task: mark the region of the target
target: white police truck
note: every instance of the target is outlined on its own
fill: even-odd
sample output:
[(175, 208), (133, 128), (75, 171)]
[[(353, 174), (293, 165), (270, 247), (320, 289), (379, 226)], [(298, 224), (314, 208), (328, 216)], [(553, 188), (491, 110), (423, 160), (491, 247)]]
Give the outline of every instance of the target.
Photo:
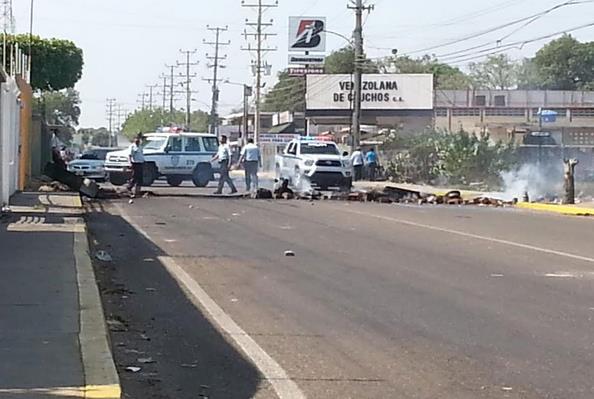
[(303, 178), (312, 185), (324, 190), (330, 187), (336, 187), (349, 190), (352, 185), (352, 170), (348, 153), (342, 153), (336, 143), (314, 137), (304, 137), (299, 139), (292, 140), (285, 148), (282, 154), (276, 157), (276, 179), (288, 179), (293, 185), (298, 187)]
[[(212, 134), (184, 132), (176, 129), (165, 129), (158, 132), (144, 135), (143, 152), (145, 160), (144, 173), (144, 186), (151, 186), (156, 180), (164, 176), (170, 186), (177, 187), (187, 180), (191, 180), (196, 187), (206, 187), (210, 181), (214, 180), (214, 174), (219, 172), (219, 164), (210, 160), (217, 152), (219, 142), (217, 136)], [(104, 170), (108, 173), (110, 182), (115, 185), (123, 185), (128, 181), (131, 175), (131, 165), (129, 159), (129, 149), (107, 153)]]

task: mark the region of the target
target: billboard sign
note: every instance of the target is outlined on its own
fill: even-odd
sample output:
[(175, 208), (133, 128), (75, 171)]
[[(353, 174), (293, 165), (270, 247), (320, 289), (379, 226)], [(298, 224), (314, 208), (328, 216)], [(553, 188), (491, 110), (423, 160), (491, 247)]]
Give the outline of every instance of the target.
[[(362, 109), (375, 110), (432, 110), (434, 98), (433, 89), (433, 75), (429, 74), (369, 74), (363, 75), (361, 96), (362, 102)], [(354, 85), (353, 77), (347, 74), (331, 75), (307, 75), (307, 82), (306, 105), (307, 110), (352, 110)]]
[(326, 51), (326, 17), (289, 17), (289, 51), (322, 52)]

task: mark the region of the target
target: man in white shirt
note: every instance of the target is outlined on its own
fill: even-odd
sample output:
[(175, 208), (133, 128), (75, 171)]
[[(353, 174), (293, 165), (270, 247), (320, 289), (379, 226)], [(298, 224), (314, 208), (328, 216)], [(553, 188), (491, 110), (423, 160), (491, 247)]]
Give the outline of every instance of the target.
[(353, 153), (351, 157), (351, 162), (353, 166), (354, 170), (354, 181), (358, 181), (362, 180), (363, 176), (363, 172), (365, 161), (363, 152), (362, 152), (361, 148), (357, 148)]
[(222, 194), (225, 182), (228, 184), (231, 190), (231, 194), (237, 193), (237, 190), (232, 180), (229, 175), (229, 170), (231, 158), (231, 150), (227, 142), (227, 136), (222, 135), (220, 144), (218, 148), (217, 154), (213, 157), (212, 161), (218, 161), (220, 166), (220, 176), (219, 181), (218, 188), (215, 194), (218, 195)]
[(246, 185), (246, 189), (249, 193), (251, 191), (252, 181), (254, 184), (254, 190), (258, 190), (259, 186), (258, 173), (258, 169), (261, 165), (261, 154), (258, 146), (254, 144), (254, 140), (250, 138), (247, 143), (242, 150), (239, 162), (244, 164), (245, 175)]
[(133, 198), (141, 192), (141, 188), (143, 183), (143, 172), (145, 159), (143, 154), (142, 143), (142, 135), (143, 134), (139, 133), (134, 140), (132, 144), (129, 148), (129, 159), (132, 169), (132, 176), (130, 182), (129, 180), (128, 188), (131, 192), (131, 197)]

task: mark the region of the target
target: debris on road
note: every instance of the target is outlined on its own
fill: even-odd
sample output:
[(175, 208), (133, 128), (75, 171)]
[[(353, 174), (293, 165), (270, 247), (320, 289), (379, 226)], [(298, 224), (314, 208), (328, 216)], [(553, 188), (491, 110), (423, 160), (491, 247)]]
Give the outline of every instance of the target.
[(151, 357), (147, 357), (149, 358), (139, 358), (138, 361), (141, 364), (152, 364), (157, 362)]
[(141, 369), (140, 367), (130, 366), (128, 367), (125, 368), (126, 372), (137, 373), (141, 371)]
[(99, 250), (101, 251), (97, 251), (95, 255), (96, 259), (103, 262), (112, 262), (113, 260), (112, 256), (107, 252), (103, 250)]
[(295, 252), (288, 250), (289, 251), (285, 251), (284, 254), (287, 257), (294, 257), (296, 256)]

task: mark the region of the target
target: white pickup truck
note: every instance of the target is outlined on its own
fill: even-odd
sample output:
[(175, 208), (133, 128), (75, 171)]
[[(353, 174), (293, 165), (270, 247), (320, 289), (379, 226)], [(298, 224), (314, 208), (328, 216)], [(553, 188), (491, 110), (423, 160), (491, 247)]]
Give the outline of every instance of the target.
[[(218, 139), (215, 135), (203, 133), (175, 132), (146, 134), (143, 146), (143, 153), (145, 158), (144, 185), (149, 187), (158, 177), (165, 177), (169, 185), (175, 187), (180, 185), (186, 180), (190, 180), (198, 187), (205, 187), (214, 177), (214, 173), (218, 173), (219, 164), (211, 161), (218, 148)], [(129, 158), (129, 149), (107, 153), (105, 164), (105, 170), (109, 175), (110, 182), (115, 185), (122, 185), (126, 183), (131, 174)]]
[(348, 154), (342, 154), (336, 144), (330, 141), (314, 140), (307, 138), (300, 138), (292, 141), (287, 145), (282, 154), (276, 156), (276, 178), (281, 179), (288, 179), (294, 187), (299, 185), (301, 179), (305, 178), (312, 185), (324, 190), (330, 187), (338, 187), (342, 189), (349, 189), (352, 185), (352, 170)]

